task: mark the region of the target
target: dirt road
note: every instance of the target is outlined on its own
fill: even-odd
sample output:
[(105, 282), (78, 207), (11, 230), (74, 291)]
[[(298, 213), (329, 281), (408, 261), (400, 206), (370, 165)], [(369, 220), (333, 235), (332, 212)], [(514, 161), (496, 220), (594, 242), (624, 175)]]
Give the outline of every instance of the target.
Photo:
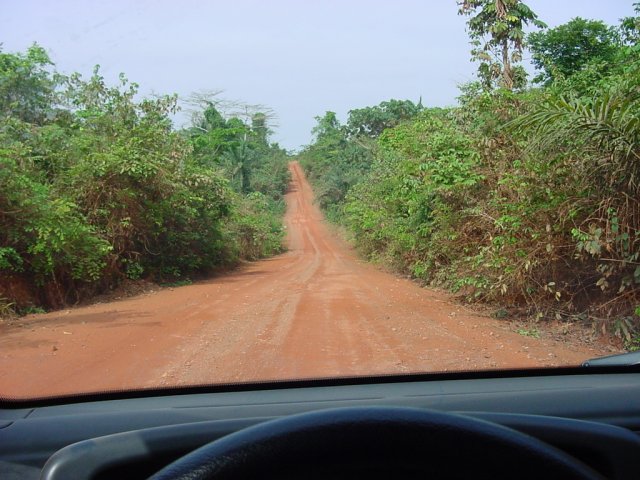
[(511, 331), (506, 323), (472, 314), (451, 302), (446, 295), (426, 289), (361, 262), (345, 244), (330, 231), (313, 201), (313, 194), (298, 164), (292, 163), (293, 184), (287, 198), (288, 252), (277, 257), (249, 264), (232, 273), (185, 287), (165, 289), (120, 301), (25, 317), (17, 322), (0, 324), (0, 396), (23, 397), (139, 387), (384, 373), (548, 366), (578, 363), (587, 357), (608, 353), (600, 347), (571, 346), (554, 340), (530, 338)]

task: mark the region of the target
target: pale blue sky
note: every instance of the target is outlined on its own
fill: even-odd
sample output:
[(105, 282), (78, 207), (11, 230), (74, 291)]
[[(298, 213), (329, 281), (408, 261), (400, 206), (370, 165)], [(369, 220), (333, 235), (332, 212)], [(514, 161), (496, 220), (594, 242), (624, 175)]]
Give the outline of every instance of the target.
[[(94, 64), (100, 64), (106, 77), (115, 81), (120, 71), (140, 84), (143, 93), (177, 93), (183, 97), (197, 90), (224, 90), (223, 97), (268, 105), (277, 113), (279, 126), (272, 139), (293, 150), (310, 141), (314, 117), (332, 109), (344, 120), (349, 109), (373, 105), (390, 98), (418, 100), (421, 95), (426, 106), (454, 105), (458, 84), (472, 79), (476, 67), (469, 62), (469, 48), (464, 18), (458, 16), (455, 0), (231, 0), (227, 1), (163, 0), (72, 1), (0, 0), (0, 40), (5, 51), (23, 50), (36, 40), (49, 51), (60, 72), (89, 74)], [(550, 26), (561, 24), (576, 16), (616, 23), (619, 18), (633, 14), (632, 0), (528, 0), (527, 4)]]

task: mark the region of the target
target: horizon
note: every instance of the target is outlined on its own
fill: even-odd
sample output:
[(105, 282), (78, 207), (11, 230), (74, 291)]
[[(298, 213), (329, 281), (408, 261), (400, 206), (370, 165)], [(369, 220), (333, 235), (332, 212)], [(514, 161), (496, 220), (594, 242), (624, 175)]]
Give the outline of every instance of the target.
[[(2, 39), (2, 49), (9, 52), (22, 51), (35, 42), (48, 51), (58, 71), (68, 74), (75, 72), (88, 76), (96, 64), (109, 83), (115, 83), (120, 73), (140, 85), (141, 96), (176, 93), (182, 99), (202, 90), (222, 90), (221, 98), (268, 106), (277, 114), (277, 126), (271, 140), (290, 150), (298, 150), (311, 142), (315, 117), (333, 110), (341, 122), (345, 122), (349, 110), (375, 105), (392, 98), (417, 102), (421, 98), (426, 107), (443, 107), (455, 105), (459, 85), (475, 79), (476, 65), (470, 61), (469, 39), (465, 27), (467, 18), (459, 16), (455, 2), (424, 3), (417, 0), (406, 0), (390, 8), (384, 0), (340, 2), (299, 2), (288, 0), (267, 3), (256, 0), (247, 0), (230, 5), (217, 2), (202, 4), (193, 0), (181, 3), (141, 1), (131, 5), (122, 0), (91, 6), (79, 0), (52, 3), (30, 0), (9, 6), (0, 20), (0, 27), (7, 38)], [(584, 1), (553, 2), (546, 0), (526, 2), (551, 29), (577, 16), (615, 25), (620, 18), (633, 14), (632, 2), (619, 0), (610, 2)], [(189, 121), (184, 111), (175, 118), (176, 128)], [(524, 65), (532, 71), (526, 55)]]

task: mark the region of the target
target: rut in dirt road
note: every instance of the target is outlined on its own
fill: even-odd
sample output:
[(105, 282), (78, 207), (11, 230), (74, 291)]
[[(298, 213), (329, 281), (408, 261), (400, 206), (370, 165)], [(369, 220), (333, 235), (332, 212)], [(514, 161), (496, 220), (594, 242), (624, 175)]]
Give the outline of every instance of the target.
[(244, 266), (233, 273), (185, 287), (162, 290), (127, 300), (27, 317), (16, 323), (0, 326), (0, 392), (6, 396), (20, 397), (159, 386), (247, 381), (474, 369), (531, 367), (576, 364), (589, 357), (608, 352), (600, 347), (571, 346), (550, 340), (529, 338), (510, 331), (505, 323), (469, 313), (449, 300), (445, 294), (421, 288), (411, 281), (395, 277), (359, 260), (347, 245), (331, 232), (313, 201), (313, 193), (298, 163), (291, 164), (292, 184), (285, 201), (288, 253)]

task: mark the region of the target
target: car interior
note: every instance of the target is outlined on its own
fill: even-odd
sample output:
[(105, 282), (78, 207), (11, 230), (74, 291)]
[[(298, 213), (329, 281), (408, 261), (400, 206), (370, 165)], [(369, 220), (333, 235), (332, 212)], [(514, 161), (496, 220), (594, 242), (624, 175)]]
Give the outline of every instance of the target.
[(576, 2), (485, 0), (379, 2), (54, 2), (24, 0), (2, 10), (0, 45), (0, 480), (211, 479), (640, 479), (640, 1)]
[(30, 478), (54, 479), (155, 478), (342, 478), (362, 476), (405, 478), (470, 478), (637, 478), (640, 443), (640, 372), (637, 367), (582, 367), (574, 368), (397, 376), (284, 382), (112, 393), (24, 402), (3, 401), (0, 413), (0, 477), (5, 479)]

